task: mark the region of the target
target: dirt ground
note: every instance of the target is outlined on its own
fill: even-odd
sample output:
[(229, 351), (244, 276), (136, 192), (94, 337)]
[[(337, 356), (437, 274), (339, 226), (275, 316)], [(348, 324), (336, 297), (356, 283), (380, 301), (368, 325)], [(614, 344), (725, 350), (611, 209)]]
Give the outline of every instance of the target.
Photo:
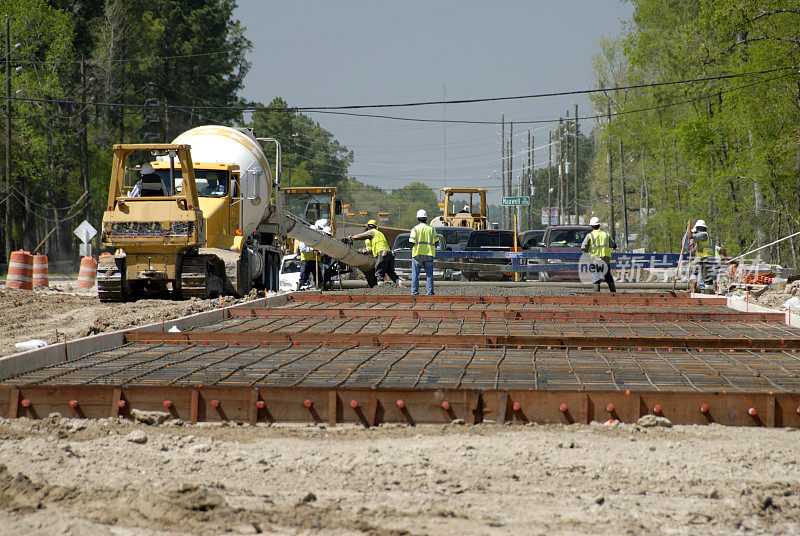
[[(181, 301), (147, 299), (129, 303), (100, 304), (95, 290), (87, 291), (75, 288), (71, 282), (51, 283), (51, 288), (31, 291), (0, 288), (0, 357), (23, 351), (15, 347), (16, 343), (36, 339), (44, 340), (49, 344), (56, 342), (163, 321), (221, 307), (222, 299), (203, 300), (197, 299)], [(228, 297), (225, 304), (233, 304), (242, 301)], [(246, 299), (256, 298), (255, 294)]]
[[(55, 414), (44, 420), (0, 420), (0, 535), (77, 535), (154, 536), (195, 534), (450, 535), (561, 534), (574, 535), (663, 534), (800, 534), (800, 432), (796, 430), (697, 426), (647, 427), (634, 424), (549, 426), (458, 425), (387, 425), (369, 429), (348, 425), (260, 425), (256, 427), (173, 421), (148, 425), (135, 421), (67, 419)], [(220, 306), (220, 300), (169, 301), (143, 300), (128, 304), (99, 304), (95, 296), (64, 289), (35, 293), (0, 289), (0, 354), (14, 353), (13, 343), (35, 337), (52, 341), (158, 321)], [(475, 294), (566, 293), (563, 289), (472, 289)], [(463, 287), (441, 287), (438, 294), (463, 293)], [(409, 289), (381, 288), (380, 292), (407, 293)], [(374, 289), (350, 291), (357, 294), (378, 292)]]
[(797, 448), (800, 432), (789, 429), (732, 428), (715, 425), (644, 428), (636, 425), (506, 426), (497, 425), (391, 426), (367, 429), (350, 426), (279, 426), (147, 425), (113, 420), (85, 421), (53, 417), (43, 420), (0, 420), (0, 534), (41, 536), (56, 534), (83, 535), (286, 534), (369, 535), (634, 534), (800, 534), (800, 469)]

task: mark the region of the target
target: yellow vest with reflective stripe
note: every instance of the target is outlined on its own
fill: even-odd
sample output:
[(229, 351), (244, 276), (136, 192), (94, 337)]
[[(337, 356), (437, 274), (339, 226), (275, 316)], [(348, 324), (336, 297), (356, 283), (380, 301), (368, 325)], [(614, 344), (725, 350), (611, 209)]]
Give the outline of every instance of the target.
[(412, 257), (423, 256), (428, 256), (435, 257), (435, 245), (438, 237), (434, 227), (422, 222), (412, 229), (411, 236), (414, 238), (415, 242), (412, 248)]
[(301, 260), (306, 261), (312, 261), (310, 260), (318, 261), (319, 259), (319, 254), (313, 251), (309, 252), (301, 253)]
[(604, 231), (599, 229), (595, 229), (589, 234), (590, 240), (590, 254), (596, 257), (602, 258), (611, 257), (610, 238), (608, 234)]
[(387, 239), (384, 234), (376, 229), (374, 233), (374, 237), (365, 241), (367, 247), (372, 249), (373, 256), (377, 257), (379, 253), (386, 250), (390, 250)]
[(712, 241), (710, 237), (707, 232), (708, 238), (706, 241), (700, 241), (696, 242), (696, 254), (697, 258), (704, 258), (714, 256), (714, 249), (712, 246)]

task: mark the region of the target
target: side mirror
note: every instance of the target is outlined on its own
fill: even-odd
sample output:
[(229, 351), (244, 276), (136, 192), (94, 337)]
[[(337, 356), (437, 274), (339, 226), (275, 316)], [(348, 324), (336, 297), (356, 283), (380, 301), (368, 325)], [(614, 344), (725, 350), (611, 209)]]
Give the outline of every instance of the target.
[(336, 215), (340, 215), (343, 213), (341, 200), (337, 198), (337, 199), (334, 200), (334, 212)]

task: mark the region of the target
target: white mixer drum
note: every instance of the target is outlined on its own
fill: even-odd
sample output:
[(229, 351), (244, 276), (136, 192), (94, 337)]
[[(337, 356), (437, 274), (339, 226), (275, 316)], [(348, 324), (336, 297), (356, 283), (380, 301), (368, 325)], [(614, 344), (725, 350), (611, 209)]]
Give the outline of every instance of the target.
[(200, 163), (215, 163), (238, 164), (241, 173), (238, 179), (243, 200), (241, 204), (242, 210), (240, 221), (244, 237), (253, 232), (261, 221), (269, 202), (272, 184), (269, 164), (259, 143), (248, 135), (231, 127), (215, 125), (207, 125), (194, 128), (183, 133), (173, 140), (172, 144), (187, 144), (191, 146), (192, 160), (197, 168)]

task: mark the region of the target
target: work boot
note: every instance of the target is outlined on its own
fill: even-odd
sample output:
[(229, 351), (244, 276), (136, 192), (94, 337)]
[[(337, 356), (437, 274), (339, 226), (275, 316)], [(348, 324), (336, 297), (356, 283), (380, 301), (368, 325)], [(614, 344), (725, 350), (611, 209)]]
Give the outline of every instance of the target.
[(599, 293), (601, 289), (601, 287), (600, 283), (594, 283), (595, 291)]

